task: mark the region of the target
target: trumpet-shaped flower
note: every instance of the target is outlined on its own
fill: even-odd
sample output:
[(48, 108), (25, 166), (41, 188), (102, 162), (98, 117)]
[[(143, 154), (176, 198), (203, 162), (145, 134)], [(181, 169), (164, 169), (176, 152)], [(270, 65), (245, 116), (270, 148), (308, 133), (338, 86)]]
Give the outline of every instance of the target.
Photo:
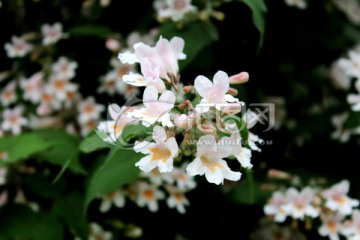
[[(206, 77), (201, 75), (196, 78), (194, 84), (195, 88), (199, 94), (202, 98), (200, 104), (213, 104), (219, 110), (220, 104), (232, 102), (238, 102), (239, 100), (227, 93), (229, 89), (229, 77), (224, 71), (219, 71), (215, 74), (212, 82)], [(209, 110), (209, 108), (202, 108), (202, 111), (205, 112)]]
[(343, 228), (341, 221), (343, 220), (343, 216), (339, 215), (322, 215), (321, 218), (322, 224), (319, 229), (318, 231), (321, 236), (326, 237), (326, 236), (331, 240), (338, 240), (340, 239), (339, 235), (341, 232)]
[(149, 126), (157, 122), (161, 122), (163, 126), (173, 127), (174, 126), (170, 119), (170, 115), (169, 113), (174, 106), (175, 100), (175, 95), (171, 91), (167, 91), (163, 92), (159, 98), (158, 95), (158, 90), (154, 86), (150, 86), (145, 89), (143, 96), (143, 102), (145, 107), (141, 109), (134, 111), (133, 116), (142, 120), (142, 124), (145, 126)]
[(144, 154), (149, 154), (143, 158), (134, 165), (137, 166), (142, 170), (146, 172), (149, 172), (158, 166), (159, 171), (163, 173), (166, 172), (171, 172), (173, 169), (173, 159), (177, 156), (178, 152), (178, 146), (175, 138), (173, 137), (167, 139), (167, 135), (165, 129), (160, 126), (155, 126), (153, 130), (153, 138), (155, 142), (149, 142), (145, 141), (141, 142), (137, 141), (135, 144), (134, 149), (136, 152), (140, 152)]
[(284, 222), (286, 218), (288, 215), (284, 208), (284, 207), (287, 203), (287, 199), (285, 195), (281, 192), (278, 191), (273, 193), (272, 196), (267, 205), (265, 205), (264, 210), (265, 214), (273, 216), (275, 221), (278, 222)]
[(348, 215), (352, 213), (353, 209), (353, 207), (355, 207), (359, 206), (359, 201), (348, 197), (347, 194), (349, 190), (349, 182), (346, 180), (341, 181), (341, 182), (322, 192), (322, 195), (326, 200), (325, 206), (329, 208), (330, 210), (337, 211), (341, 214), (344, 215)]
[(308, 216), (314, 218), (318, 216), (319, 214), (319, 210), (315, 208), (312, 204), (312, 202), (315, 196), (315, 192), (312, 188), (306, 187), (300, 192), (294, 188), (289, 188), (286, 193), (287, 200), (287, 204), (284, 206), (284, 210), (286, 211), (288, 215), (295, 219), (302, 219), (306, 216)]
[(164, 199), (165, 197), (164, 193), (156, 188), (157, 187), (152, 186), (145, 182), (139, 182), (137, 185), (138, 189), (137, 190), (137, 194), (136, 203), (141, 207), (147, 206), (150, 211), (154, 212), (158, 211), (158, 200)]
[(1, 126), (4, 131), (11, 131), (13, 135), (17, 135), (21, 133), (21, 129), (22, 127), (27, 125), (28, 124), (28, 120), (22, 116), (23, 112), (23, 108), (20, 106), (18, 106), (12, 109), (5, 109), (3, 113), (3, 121), (1, 125)]
[(6, 43), (5, 45), (5, 49), (9, 58), (22, 57), (23, 57), (29, 53), (33, 48), (33, 46), (21, 38), (16, 36), (12, 36), (12, 43)]
[(223, 158), (230, 156), (231, 152), (230, 152), (229, 148), (223, 148), (224, 144), (221, 139), (219, 143), (217, 143), (214, 136), (208, 135), (200, 137), (197, 143), (197, 149), (196, 158), (187, 166), (186, 170), (188, 174), (192, 176), (199, 175), (205, 175), (208, 182), (218, 184), (223, 183), (224, 179), (227, 179), (233, 181), (237, 181), (241, 178), (241, 173), (232, 171), (228, 166), (226, 162)]
[(359, 240), (360, 238), (360, 211), (358, 210), (354, 210), (352, 216), (350, 223), (343, 226), (342, 230), (342, 234), (348, 237), (347, 238), (347, 239), (352, 240)]
[(179, 213), (183, 214), (186, 212), (185, 207), (186, 206), (187, 206), (190, 204), (188, 200), (185, 196), (185, 194), (175, 187), (173, 186), (166, 186), (166, 188), (170, 196), (166, 199), (168, 200), (166, 201), (169, 208), (176, 208)]
[(1, 93), (0, 97), (2, 105), (4, 106), (8, 106), (16, 101), (17, 98), (15, 90), (16, 90), (16, 82), (14, 81), (12, 81), (6, 85), (4, 89)]
[(42, 25), (41, 29), (43, 37), (43, 42), (42, 40), (43, 45), (49, 45), (55, 43), (60, 40), (63, 36), (62, 28), (62, 24), (60, 23), (54, 23), (52, 26), (48, 24), (46, 24)]

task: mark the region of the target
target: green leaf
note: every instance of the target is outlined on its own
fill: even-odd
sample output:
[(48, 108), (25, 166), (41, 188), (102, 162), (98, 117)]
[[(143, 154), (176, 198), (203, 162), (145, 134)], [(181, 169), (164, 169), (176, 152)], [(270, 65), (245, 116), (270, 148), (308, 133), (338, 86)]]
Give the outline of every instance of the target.
[(79, 161), (77, 156), (79, 141), (76, 137), (69, 134), (62, 130), (44, 130), (40, 131), (37, 131), (36, 134), (51, 144), (51, 147), (46, 151), (41, 152), (39, 155), (42, 159), (56, 165), (64, 166), (64, 165), (68, 164), (68, 167), (73, 171), (77, 173), (85, 174), (86, 173)]
[(265, 31), (265, 13), (267, 12), (267, 8), (264, 2), (264, 0), (242, 0), (242, 2), (248, 6), (251, 9), (253, 22), (260, 34), (259, 44), (258, 49), (258, 53), (261, 48), (263, 44), (264, 37)]
[(7, 162), (12, 163), (20, 160), (24, 160), (35, 154), (45, 150), (52, 146), (52, 143), (45, 140), (34, 133), (25, 133), (18, 136), (8, 136), (0, 138), (0, 150), (7, 152), (9, 157)]
[(78, 192), (74, 192), (61, 198), (54, 202), (53, 209), (54, 214), (60, 217), (66, 225), (68, 229), (70, 229), (83, 239), (86, 239), (87, 235), (87, 221), (85, 215), (83, 214), (84, 204), (84, 195)]
[(68, 32), (72, 35), (82, 37), (96, 37), (104, 39), (106, 39), (112, 32), (110, 28), (106, 26), (100, 25), (88, 24), (90, 25), (81, 25), (71, 28)]
[(39, 173), (36, 173), (32, 174), (28, 174), (23, 176), (23, 178), (26, 189), (28, 189), (33, 193), (43, 198), (55, 198), (60, 197), (62, 193), (66, 190), (66, 182), (64, 181), (59, 181), (55, 184), (51, 184), (52, 179), (49, 177)]
[(359, 126), (360, 124), (360, 112), (355, 112), (351, 111), (348, 117), (345, 122), (344, 127), (344, 129), (353, 129)]
[(25, 239), (42, 240), (46, 240), (50, 239), (59, 240), (64, 239), (63, 229), (60, 223), (57, 218), (49, 214), (45, 215), (39, 215), (34, 212), (28, 207), (24, 205), (8, 205), (0, 210), (1, 217), (0, 222), (0, 239)]
[(169, 40), (173, 37), (176, 36), (183, 38), (185, 42), (184, 52), (188, 57), (184, 60), (179, 61), (180, 69), (182, 69), (194, 60), (196, 56), (200, 53), (203, 48), (210, 45), (219, 38), (217, 29), (211, 23), (198, 21), (187, 25), (182, 28), (178, 28), (176, 23), (169, 22), (164, 24), (161, 28), (159, 35)]
[(139, 173), (139, 169), (135, 167), (135, 163), (140, 159), (142, 155), (135, 152), (131, 150), (117, 149), (115, 148), (110, 151), (110, 153), (105, 161), (105, 164), (97, 168), (89, 181), (88, 186), (85, 203), (85, 207), (87, 207), (91, 200), (96, 197), (101, 196), (107, 193), (114, 191), (123, 185), (131, 182), (137, 179)]
[(85, 153), (89, 153), (102, 149), (111, 147), (111, 145), (110, 144), (103, 141), (97, 133), (93, 133), (88, 136), (80, 143), (80, 147), (79, 148), (81, 152)]
[(229, 199), (233, 201), (234, 202), (247, 205), (260, 204), (260, 205), (264, 204), (271, 195), (272, 191), (266, 191), (260, 188), (260, 183), (254, 181), (249, 179), (245, 180), (243, 180), (239, 185), (239, 186), (230, 191), (228, 195)]

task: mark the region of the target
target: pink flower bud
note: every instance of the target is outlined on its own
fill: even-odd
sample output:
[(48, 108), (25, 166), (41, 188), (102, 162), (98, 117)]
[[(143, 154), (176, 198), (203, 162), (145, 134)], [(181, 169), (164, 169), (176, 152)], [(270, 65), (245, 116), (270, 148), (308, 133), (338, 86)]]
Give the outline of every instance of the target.
[(269, 170), (267, 174), (269, 178), (280, 179), (288, 179), (290, 178), (290, 174), (286, 173), (286, 172), (274, 169), (269, 169)]
[(234, 75), (229, 78), (230, 80), (230, 84), (241, 84), (247, 82), (249, 79), (249, 74), (246, 72), (241, 72), (241, 73)]
[(176, 127), (183, 129), (188, 129), (190, 125), (190, 124), (189, 120), (190, 121), (188, 116), (184, 114), (180, 114), (182, 115), (177, 116), (174, 121)]
[(114, 52), (119, 50), (121, 46), (119, 41), (113, 38), (108, 38), (106, 41), (105, 45), (107, 49), (111, 50), (109, 51), (114, 51)]
[(189, 86), (191, 85), (183, 87), (183, 91), (186, 93), (190, 92), (192, 90), (193, 86)]
[(237, 89), (233, 88), (230, 87), (228, 91), (228, 93), (232, 95), (232, 96), (236, 96), (238, 93)]

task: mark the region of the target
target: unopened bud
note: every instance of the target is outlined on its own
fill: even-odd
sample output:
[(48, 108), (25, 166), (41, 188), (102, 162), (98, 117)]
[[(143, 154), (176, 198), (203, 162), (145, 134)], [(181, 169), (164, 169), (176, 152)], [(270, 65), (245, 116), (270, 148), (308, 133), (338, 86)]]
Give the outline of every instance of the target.
[(249, 74), (246, 72), (242, 72), (240, 73), (232, 76), (231, 75), (229, 79), (230, 84), (242, 84), (246, 82), (248, 82), (249, 78)]
[(180, 114), (182, 115), (177, 116), (174, 121), (176, 127), (183, 129), (188, 129), (190, 125), (189, 121), (190, 121), (188, 116), (184, 114)]
[(212, 125), (208, 124), (199, 124), (198, 127), (199, 130), (206, 134), (208, 134), (215, 133), (216, 131), (216, 127)]
[(183, 91), (186, 93), (190, 92), (192, 90), (193, 86), (189, 86), (191, 85), (183, 87)]
[(184, 103), (180, 103), (182, 104), (178, 104), (178, 108), (181, 110), (186, 108), (186, 104)]
[(114, 52), (120, 50), (121, 46), (119, 41), (116, 39), (112, 38), (108, 38), (105, 43), (106, 48), (109, 50)]
[(269, 170), (267, 174), (269, 178), (280, 179), (288, 179), (290, 178), (290, 174), (286, 173), (286, 172), (274, 169), (269, 169)]
[(238, 93), (237, 89), (233, 88), (230, 87), (228, 91), (228, 93), (234, 96), (236, 96)]
[(190, 109), (188, 110), (193, 110), (194, 109), (192, 104), (191, 101), (187, 100), (185, 102), (186, 106)]

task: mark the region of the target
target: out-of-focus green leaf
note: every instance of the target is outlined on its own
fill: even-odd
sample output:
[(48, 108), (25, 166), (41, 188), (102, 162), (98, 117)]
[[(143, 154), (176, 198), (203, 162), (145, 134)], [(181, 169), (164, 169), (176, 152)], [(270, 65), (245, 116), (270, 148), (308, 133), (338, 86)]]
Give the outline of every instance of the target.
[(55, 184), (51, 184), (52, 179), (51, 178), (39, 173), (35, 173), (35, 174), (24, 175), (23, 178), (26, 189), (28, 189), (33, 193), (34, 193), (39, 196), (45, 198), (56, 198), (60, 196), (66, 189), (66, 182), (64, 181), (59, 181)]
[(106, 26), (100, 25), (90, 24), (92, 25), (82, 25), (76, 26), (72, 28), (68, 31), (71, 35), (75, 36), (84, 37), (96, 37), (106, 39), (112, 32), (110, 28)]
[(264, 37), (265, 31), (265, 13), (267, 12), (267, 8), (264, 2), (264, 0), (242, 0), (243, 4), (244, 3), (251, 9), (253, 22), (258, 31), (259, 31), (260, 35), (258, 50), (258, 52), (261, 48), (263, 44)]
[(353, 112), (351, 111), (346, 121), (345, 120), (344, 129), (350, 129), (357, 128), (360, 124), (360, 112)]
[(87, 235), (87, 221), (85, 215), (83, 214), (84, 204), (84, 195), (78, 192), (74, 192), (64, 197), (60, 198), (54, 203), (53, 208), (53, 212), (62, 219), (69, 229), (71, 229), (79, 236), (83, 238), (81, 239), (86, 239)]
[[(42, 159), (56, 165), (65, 166), (63, 165), (68, 164), (68, 167), (73, 171), (77, 173), (85, 174), (85, 171), (79, 162), (77, 156), (79, 141), (77, 138), (61, 130), (45, 130), (41, 131), (38, 131), (35, 133), (47, 142), (51, 144), (51, 147), (45, 151), (42, 151), (39, 155)], [(69, 163), (69, 158), (71, 160)]]
[(1, 217), (0, 222), (0, 239), (22, 239), (45, 240), (52, 239), (56, 240), (60, 240), (64, 239), (63, 229), (60, 223), (57, 218), (51, 215), (38, 215), (34, 212), (28, 207), (23, 205), (8, 205), (0, 210)]
[(176, 36), (183, 38), (185, 42), (184, 52), (188, 57), (184, 60), (179, 61), (180, 69), (182, 69), (194, 60), (194, 59), (200, 52), (203, 48), (211, 44), (219, 38), (217, 29), (210, 23), (208, 21), (207, 23), (198, 21), (187, 25), (182, 28), (178, 28), (176, 23), (169, 22), (165, 24), (161, 27), (159, 35), (169, 40), (173, 37)]
[(271, 196), (272, 191), (266, 191), (260, 188), (260, 183), (259, 183), (255, 181), (254, 182), (247, 180), (243, 180), (239, 185), (239, 186), (230, 191), (228, 195), (229, 199), (237, 203), (248, 205), (259, 204), (261, 205), (265, 203), (267, 199)]
[(85, 202), (85, 208), (89, 204), (92, 199), (98, 196), (101, 196), (107, 193), (114, 191), (123, 185), (131, 182), (135, 180), (139, 173), (139, 169), (135, 167), (135, 163), (141, 158), (141, 154), (135, 153), (134, 151), (115, 148), (113, 148), (110, 152), (104, 164), (97, 169), (91, 177), (89, 181), (88, 186)]
[(81, 152), (85, 153), (89, 153), (102, 149), (111, 147), (111, 145), (110, 144), (103, 141), (97, 133), (93, 133), (88, 136), (80, 143), (80, 147), (79, 148)]
[(38, 153), (47, 149), (53, 144), (45, 140), (34, 133), (25, 133), (18, 136), (6, 136), (0, 138), (0, 151), (7, 151), (8, 157), (7, 162), (11, 163), (29, 158), (32, 155)]

